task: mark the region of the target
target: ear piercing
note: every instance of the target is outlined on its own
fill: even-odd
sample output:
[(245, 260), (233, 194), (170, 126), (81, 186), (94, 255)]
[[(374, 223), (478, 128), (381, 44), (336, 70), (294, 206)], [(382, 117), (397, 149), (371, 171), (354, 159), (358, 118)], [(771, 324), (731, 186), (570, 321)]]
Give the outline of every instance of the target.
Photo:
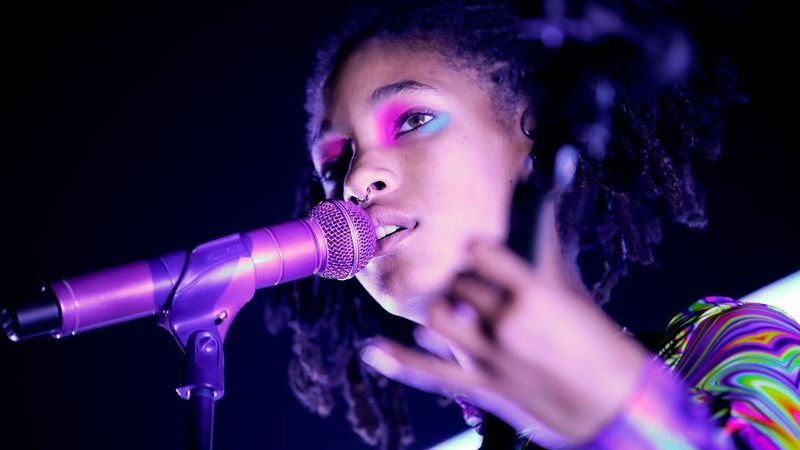
[[(533, 141), (533, 133), (536, 126), (536, 120), (533, 111), (533, 105), (529, 105), (522, 114), (520, 121), (520, 126), (523, 133), (527, 137)], [(533, 151), (531, 151), (525, 161), (525, 168), (528, 173), (532, 170), (536, 162), (536, 156)]]
[(536, 127), (536, 120), (534, 116), (533, 109), (533, 105), (529, 105), (523, 113), (520, 120), (520, 126), (522, 131), (528, 138), (533, 139), (533, 132)]

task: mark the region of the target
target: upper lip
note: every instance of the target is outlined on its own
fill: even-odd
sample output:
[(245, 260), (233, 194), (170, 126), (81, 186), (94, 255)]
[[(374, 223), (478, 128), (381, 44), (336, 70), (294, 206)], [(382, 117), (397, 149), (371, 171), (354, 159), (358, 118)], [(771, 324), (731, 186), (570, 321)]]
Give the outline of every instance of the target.
[(375, 205), (364, 209), (372, 220), (373, 224), (376, 228), (385, 225), (392, 225), (408, 229), (414, 228), (417, 224), (415, 220), (396, 210), (391, 208), (379, 205)]

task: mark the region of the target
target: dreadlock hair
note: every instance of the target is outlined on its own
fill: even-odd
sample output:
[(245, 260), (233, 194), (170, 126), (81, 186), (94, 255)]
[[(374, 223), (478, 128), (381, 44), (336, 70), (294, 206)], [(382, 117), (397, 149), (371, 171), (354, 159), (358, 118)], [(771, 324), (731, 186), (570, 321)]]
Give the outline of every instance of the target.
[[(692, 174), (692, 159), (714, 159), (719, 155), (723, 104), (733, 99), (734, 71), (722, 61), (711, 61), (715, 68), (706, 70), (702, 56), (693, 59), (683, 77), (651, 90), (656, 83), (642, 81), (651, 66), (632, 39), (611, 36), (588, 43), (564, 41), (556, 51), (519, 33), (521, 20), (552, 14), (554, 5), (563, 5), (563, 18), (577, 17), (597, 2), (579, 1), (564, 4), (547, 0), (524, 5), (487, 0), (432, 0), (423, 3), (398, 0), (357, 7), (341, 33), (320, 50), (307, 86), (307, 143), (313, 142), (320, 124), (325, 98), (336, 79), (338, 69), (354, 51), (369, 40), (401, 41), (414, 48), (437, 50), (456, 68), (473, 70), (486, 82), (499, 114), (517, 110), (521, 102), (534, 104), (537, 124), (547, 122), (548, 114), (585, 115), (586, 107), (571, 103), (582, 87), (609, 84), (614, 98), (603, 120), (611, 124), (601, 158), (586, 156), (587, 143), (572, 139), (582, 151), (571, 188), (560, 197), (557, 212), (559, 238), (577, 253), (591, 248), (602, 252), (601, 274), (591, 289), (598, 304), (607, 303), (612, 287), (626, 274), (629, 263), (645, 265), (654, 263), (653, 246), (661, 241), (661, 216), (696, 229), (706, 224), (703, 196)], [(267, 306), (267, 323), (273, 333), (285, 325), (294, 331), (292, 360), (289, 367), (290, 387), (305, 406), (324, 417), (332, 411), (336, 391), (342, 394), (348, 406), (348, 418), (355, 432), (369, 443), (383, 449), (404, 448), (412, 439), (402, 387), (360, 364), (358, 349), (392, 319), (352, 280), (340, 282), (311, 277), (280, 287), (285, 293)], [(668, 5), (630, 0), (602, 4), (626, 21), (659, 25), (653, 14), (676, 9)], [(300, 214), (326, 197), (310, 160), (297, 203)], [(574, 136), (575, 122), (567, 126)], [(563, 103), (565, 108), (545, 108)]]

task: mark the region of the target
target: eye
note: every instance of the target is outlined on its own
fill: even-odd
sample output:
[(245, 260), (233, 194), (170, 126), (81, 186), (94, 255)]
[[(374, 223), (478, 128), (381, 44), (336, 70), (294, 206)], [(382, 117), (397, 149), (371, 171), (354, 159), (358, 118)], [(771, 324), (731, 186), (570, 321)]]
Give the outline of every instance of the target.
[(412, 112), (412, 113), (402, 116), (400, 120), (400, 125), (397, 131), (397, 134), (407, 133), (423, 126), (435, 118), (433, 114), (425, 112)]
[(352, 145), (351, 140), (347, 140), (344, 145), (340, 154), (334, 159), (324, 162), (319, 169), (318, 176), (321, 181), (326, 182), (342, 182), (348, 171), (353, 154)]

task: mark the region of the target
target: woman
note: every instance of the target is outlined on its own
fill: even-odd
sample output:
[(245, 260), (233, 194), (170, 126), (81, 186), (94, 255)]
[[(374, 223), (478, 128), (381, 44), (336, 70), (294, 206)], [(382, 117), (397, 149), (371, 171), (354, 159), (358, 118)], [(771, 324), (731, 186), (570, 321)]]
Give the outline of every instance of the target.
[[(719, 104), (727, 92), (724, 80), (699, 72), (680, 45), (653, 52), (654, 40), (634, 23), (652, 22), (651, 10), (617, 10), (590, 4), (564, 6), (553, 1), (523, 12), (526, 22), (506, 4), (447, 1), (379, 6), (370, 12), (358, 12), (342, 37), (322, 52), (308, 89), (309, 139), (313, 172), (306, 199), (310, 203), (335, 196), (360, 204), (375, 222), (379, 238), (377, 255), (356, 279), (384, 310), (421, 325), (416, 341), (436, 356), (379, 339), (360, 352), (367, 364), (389, 378), (423, 389), (452, 396), (464, 407), (467, 422), (485, 432), (484, 448), (501, 447), (512, 440), (493, 415), (514, 428), (519, 446), (641, 448), (661, 446), (694, 448), (787, 447), (800, 438), (800, 426), (791, 412), (800, 409), (797, 381), (791, 378), (791, 357), (800, 347), (800, 328), (788, 316), (768, 307), (709, 297), (673, 321), (657, 359), (599, 309), (630, 262), (652, 263), (652, 246), (659, 241), (661, 215), (696, 228), (705, 224), (704, 210), (691, 174), (690, 158), (716, 156), (719, 144)], [(350, 405), (349, 419), (365, 440), (392, 449), (410, 437), (399, 387), (360, 365), (358, 350), (376, 330), (369, 324), (370, 303), (352, 299), (351, 286), (298, 285), (289, 315), (294, 328), (297, 358), (290, 369), (295, 391), (308, 406), (323, 414), (331, 408), (331, 389), (342, 386)], [(526, 209), (540, 211), (533, 266), (503, 245), (520, 214), (511, 206), (526, 185), (545, 200)], [(581, 249), (601, 247), (604, 270), (590, 290), (577, 262)], [(555, 160), (555, 188), (548, 181)], [(539, 12), (546, 20), (529, 19)]]

